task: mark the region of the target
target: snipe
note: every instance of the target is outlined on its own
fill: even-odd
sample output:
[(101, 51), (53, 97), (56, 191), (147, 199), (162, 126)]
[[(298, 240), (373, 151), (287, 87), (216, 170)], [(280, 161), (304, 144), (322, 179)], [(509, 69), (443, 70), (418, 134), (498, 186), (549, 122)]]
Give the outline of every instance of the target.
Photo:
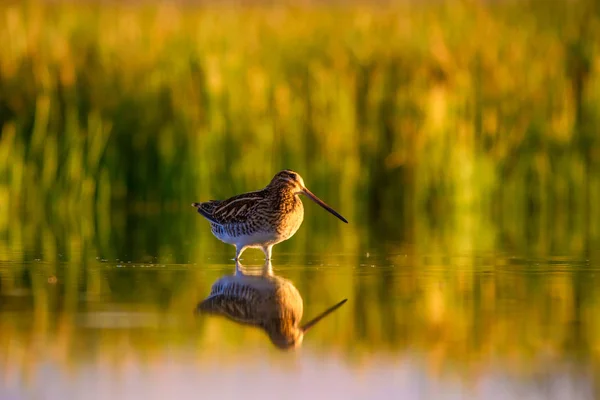
[(300, 325), (303, 313), (303, 301), (301, 295), (291, 281), (273, 274), (270, 260), (266, 260), (262, 270), (253, 270), (245, 268), (237, 260), (235, 274), (221, 277), (212, 286), (209, 296), (197, 305), (196, 312), (219, 315), (224, 316), (236, 322), (261, 328), (267, 333), (272, 343), (280, 349), (298, 348), (302, 343), (305, 333), (318, 322), (344, 304), (345, 299), (324, 311), (307, 323)]
[(212, 233), (220, 240), (236, 247), (236, 261), (246, 248), (261, 248), (267, 260), (271, 259), (272, 247), (276, 244), (286, 240), (293, 236), (299, 228), (303, 221), (304, 213), (303, 204), (298, 195), (304, 194), (344, 222), (349, 222), (305, 187), (302, 177), (296, 172), (289, 170), (283, 170), (275, 175), (269, 184), (262, 190), (241, 194), (225, 200), (213, 200), (206, 202), (191, 204), (203, 216), (210, 222)]

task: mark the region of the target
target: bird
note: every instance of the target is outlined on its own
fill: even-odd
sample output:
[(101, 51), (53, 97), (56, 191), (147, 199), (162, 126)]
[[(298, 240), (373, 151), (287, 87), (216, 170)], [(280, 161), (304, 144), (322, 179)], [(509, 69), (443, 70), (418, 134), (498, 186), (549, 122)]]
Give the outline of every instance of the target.
[(292, 237), (302, 224), (304, 216), (303, 204), (299, 197), (302, 193), (345, 223), (349, 223), (346, 219), (306, 188), (303, 178), (296, 172), (286, 169), (277, 173), (266, 187), (257, 191), (249, 192), (234, 196), (225, 200), (213, 200), (191, 204), (203, 217), (209, 221), (213, 235), (223, 242), (234, 245), (236, 249), (235, 261), (239, 259), (246, 248), (260, 248), (264, 253), (267, 260), (271, 259), (273, 246)]
[(305, 333), (321, 320), (346, 303), (347, 298), (330, 307), (305, 324), (300, 325), (303, 314), (303, 300), (299, 292), (290, 280), (281, 277), (274, 274), (272, 269), (271, 260), (265, 260), (264, 266), (260, 270), (246, 268), (237, 260), (234, 275), (226, 275), (220, 278), (213, 284), (209, 295), (197, 305), (194, 313), (223, 316), (235, 322), (260, 328), (266, 332), (271, 342), (278, 348), (282, 350), (289, 350), (301, 347)]

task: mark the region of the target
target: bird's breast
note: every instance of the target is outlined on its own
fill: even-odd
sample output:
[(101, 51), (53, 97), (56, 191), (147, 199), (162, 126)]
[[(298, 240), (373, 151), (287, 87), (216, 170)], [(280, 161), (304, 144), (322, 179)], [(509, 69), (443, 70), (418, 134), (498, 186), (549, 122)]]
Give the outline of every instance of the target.
[(304, 213), (304, 209), (302, 201), (297, 196), (293, 196), (293, 198), (288, 200), (281, 211), (281, 220), (280, 220), (278, 232), (285, 236), (291, 236), (298, 230), (301, 225), (303, 221)]

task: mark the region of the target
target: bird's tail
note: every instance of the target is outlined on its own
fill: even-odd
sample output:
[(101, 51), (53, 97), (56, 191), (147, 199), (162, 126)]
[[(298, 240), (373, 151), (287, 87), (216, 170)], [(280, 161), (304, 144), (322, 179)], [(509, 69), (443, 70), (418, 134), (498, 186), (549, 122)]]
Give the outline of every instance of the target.
[(215, 222), (213, 216), (212, 217), (213, 212), (216, 207), (220, 202), (221, 201), (215, 200), (211, 200), (207, 202), (198, 203), (196, 202), (192, 203), (192, 207), (196, 208), (198, 212), (199, 213), (203, 216), (210, 221)]

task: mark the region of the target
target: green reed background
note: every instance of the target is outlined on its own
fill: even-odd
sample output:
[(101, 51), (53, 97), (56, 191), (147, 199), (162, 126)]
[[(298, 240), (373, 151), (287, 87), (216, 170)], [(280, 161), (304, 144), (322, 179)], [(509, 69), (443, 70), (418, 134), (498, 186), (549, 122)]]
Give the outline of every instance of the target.
[[(293, 240), (280, 245), (280, 253), (303, 253), (296, 262), (307, 261), (312, 253), (354, 254), (349, 262), (359, 262), (358, 254), (373, 249), (394, 254), (408, 251), (400, 243), (410, 243), (415, 254), (503, 250), (532, 255), (574, 256), (582, 260), (597, 257), (600, 237), (600, 9), (594, 0), (501, 2), (455, 1), (373, 7), (360, 3), (343, 6), (254, 6), (240, 7), (137, 4), (119, 5), (22, 3), (0, 5), (0, 263), (1, 292), (31, 286), (35, 301), (37, 332), (48, 332), (52, 307), (76, 310), (82, 292), (88, 298), (142, 293), (170, 313), (205, 293), (212, 281), (199, 272), (142, 274), (137, 280), (112, 279), (97, 258), (138, 262), (192, 263), (230, 250), (215, 240), (189, 205), (192, 201), (219, 198), (264, 186), (277, 170), (288, 167), (301, 172), (310, 188), (352, 221), (344, 228), (315, 208), (307, 212), (305, 225)], [(579, 312), (591, 313), (600, 307), (599, 299), (586, 289), (591, 282), (574, 271), (563, 271), (556, 279), (502, 276), (490, 283), (481, 276), (478, 260), (470, 260), (444, 293), (435, 288), (445, 274), (434, 271), (429, 282), (395, 281), (383, 274), (355, 295), (364, 300), (349, 325), (364, 326), (361, 337), (347, 336), (335, 340), (348, 348), (387, 342), (392, 348), (424, 331), (424, 346), (456, 351), (456, 338), (444, 338), (441, 332), (460, 332), (470, 339), (474, 312), (482, 308), (496, 336), (477, 342), (482, 355), (491, 348), (510, 348), (514, 319), (492, 300), (527, 294), (533, 298), (531, 310), (524, 310), (523, 323), (550, 317), (552, 298), (567, 299), (561, 321), (577, 320)], [(556, 351), (569, 353), (570, 333), (548, 329), (543, 319), (536, 324)], [(380, 308), (390, 291), (420, 299), (405, 310)], [(323, 279), (313, 291), (335, 282), (341, 293), (360, 291), (355, 275)], [(597, 326), (588, 324), (590, 342), (578, 340), (578, 348), (597, 361)], [(532, 347), (519, 349), (519, 356), (535, 355), (541, 340), (533, 330), (521, 333), (531, 339)], [(290, 277), (306, 283), (315, 272), (308, 269)], [(4, 341), (20, 323), (3, 321)], [(197, 284), (177, 291), (183, 298), (161, 298), (173, 288)], [(418, 322), (413, 331), (399, 315), (414, 315)], [(48, 285), (47, 279), (58, 275), (60, 286)], [(62, 339), (74, 328), (66, 322)]]
[(599, 73), (600, 12), (594, 1), (568, 2), (537, 1), (493, 4), (465, 1), (428, 5), (407, 4), (381, 8), (358, 5), (342, 7), (206, 7), (139, 5), (44, 5), (37, 2), (1, 7), (0, 108), (0, 182), (4, 227), (15, 211), (36, 218), (45, 210), (65, 220), (77, 209), (77, 222), (105, 214), (122, 205), (141, 211), (178, 210), (192, 199), (217, 198), (264, 185), (277, 169), (288, 167), (301, 171), (311, 186), (360, 224), (378, 222), (391, 231), (417, 213), (446, 216), (456, 210), (492, 211), (504, 221), (525, 221), (534, 213), (543, 227), (556, 217), (556, 209), (566, 210), (566, 218), (589, 236), (598, 236), (589, 220), (600, 220), (592, 206), (600, 201), (598, 176), (600, 100)]

